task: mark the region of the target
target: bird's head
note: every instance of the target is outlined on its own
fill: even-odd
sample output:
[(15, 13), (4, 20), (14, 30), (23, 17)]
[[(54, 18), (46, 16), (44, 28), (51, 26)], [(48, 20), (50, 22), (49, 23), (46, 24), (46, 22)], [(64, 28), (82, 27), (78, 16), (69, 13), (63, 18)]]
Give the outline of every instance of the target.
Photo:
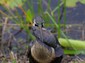
[(33, 26), (39, 27), (43, 28), (44, 26), (44, 20), (39, 16), (38, 16), (34, 18), (33, 22)]

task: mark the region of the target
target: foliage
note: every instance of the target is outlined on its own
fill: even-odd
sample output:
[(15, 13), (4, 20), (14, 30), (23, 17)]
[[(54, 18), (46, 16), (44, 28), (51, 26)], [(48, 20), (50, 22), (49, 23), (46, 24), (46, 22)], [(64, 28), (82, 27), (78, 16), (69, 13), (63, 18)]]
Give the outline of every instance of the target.
[(69, 7), (74, 7), (78, 4), (76, 3), (79, 2), (83, 4), (85, 4), (85, 0), (66, 0), (66, 6)]
[[(78, 50), (85, 50), (85, 41), (78, 40), (68, 39), (70, 41), (70, 45), (68, 41), (65, 40), (67, 39), (59, 38), (59, 40), (60, 44), (64, 47), (72, 48), (73, 47), (74, 48)], [(72, 47), (71, 46), (72, 44)]]
[[(62, 46), (69, 48), (70, 47), (74, 49), (75, 51), (77, 48), (81, 49), (85, 47), (84, 45), (85, 44), (80, 41), (80, 43), (78, 39), (78, 41), (74, 40), (69, 40), (68, 37), (63, 33), (65, 32), (62, 32), (61, 28), (60, 24), (61, 26), (60, 21), (62, 16), (64, 16), (64, 22), (66, 22), (66, 7), (75, 7), (77, 3), (78, 2), (82, 2), (80, 3), (85, 4), (85, 0), (65, 0), (59, 1), (61, 0), (58, 1), (58, 5), (53, 9), (50, 9), (51, 1), (51, 0), (48, 1), (46, 10), (44, 11), (42, 6), (42, 0), (37, 0), (39, 1), (38, 2), (37, 6), (38, 4), (38, 10), (37, 8), (38, 12), (39, 13), (34, 12), (33, 0), (28, 0), (30, 1), (24, 0), (0, 0), (0, 4), (4, 5), (6, 9), (9, 14), (10, 15), (5, 14), (3, 15), (6, 15), (6, 17), (10, 17), (11, 16), (14, 18), (10, 20), (13, 20), (16, 24), (20, 24), (20, 27), (24, 29), (28, 34), (30, 36), (32, 37), (30, 38), (34, 38), (31, 33), (29, 29), (27, 28), (30, 26), (31, 26), (29, 23), (33, 24), (32, 23), (32, 19), (33, 21), (34, 16), (36, 16), (36, 14), (40, 15), (45, 21), (45, 25), (47, 26), (51, 25), (49, 26), (52, 26), (56, 28), (57, 31), (58, 29), (58, 35), (59, 33), (58, 37), (61, 37), (61, 35), (66, 39), (59, 39), (60, 42)], [(22, 20), (22, 15), (20, 15), (17, 11), (18, 10), (14, 10), (17, 12), (15, 14), (9, 9), (14, 9), (15, 8), (18, 7), (23, 13), (25, 17), (24, 16), (25, 20), (23, 18)], [(29, 9), (25, 9), (23, 6), (24, 2), (27, 2), (28, 4)], [(58, 14), (58, 21), (56, 18), (55, 12), (59, 13)], [(60, 12), (60, 10), (63, 5), (63, 12)], [(52, 24), (50, 24), (50, 19), (52, 22)], [(15, 17), (14, 19), (15, 16), (19, 17), (16, 19)], [(59, 23), (56, 23), (56, 19), (58, 22)], [(64, 51), (67, 53), (67, 50)], [(46, 0), (43, 0), (44, 2)], [(77, 42), (78, 45), (76, 45)], [(76, 54), (73, 52), (72, 52), (72, 53)], [(15, 61), (13, 62), (15, 63)], [(1, 13), (3, 14), (2, 12)], [(83, 46), (80, 46), (81, 45)], [(69, 51), (68, 52), (69, 54)]]
[(85, 0), (79, 0), (80, 3), (85, 4)]
[(25, 0), (0, 0), (0, 4), (1, 4), (12, 9), (16, 7), (24, 5), (23, 4), (23, 2), (27, 1)]

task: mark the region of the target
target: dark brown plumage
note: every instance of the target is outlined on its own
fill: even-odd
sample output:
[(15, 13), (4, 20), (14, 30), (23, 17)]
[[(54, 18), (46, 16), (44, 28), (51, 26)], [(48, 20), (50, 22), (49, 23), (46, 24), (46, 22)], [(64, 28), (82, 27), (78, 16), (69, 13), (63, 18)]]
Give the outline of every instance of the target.
[[(47, 45), (42, 42), (41, 42), (38, 40), (37, 40), (33, 42), (29, 49), (29, 54), (28, 55), (30, 63), (60, 63), (63, 57), (63, 55), (62, 48), (60, 47), (56, 48), (56, 51), (54, 48)], [(56, 53), (57, 51), (57, 55)]]
[(28, 55), (29, 59), (29, 63), (60, 63), (63, 57), (63, 55), (59, 56), (61, 57), (57, 57), (55, 56), (55, 52), (54, 48), (48, 46), (43, 43), (38, 42), (40, 41), (35, 41), (33, 45), (32, 45), (30, 49), (29, 47), (29, 51)]
[(31, 46), (30, 46), (28, 55), (30, 63), (61, 63), (61, 61), (63, 57), (63, 50), (60, 45), (58, 39), (56, 38), (55, 37), (52, 33), (44, 28), (43, 27), (43, 22), (41, 18), (39, 17), (38, 17), (33, 21), (35, 21), (33, 25), (36, 25), (31, 28), (33, 34), (36, 38), (36, 42), (35, 40), (32, 44), (31, 42)]

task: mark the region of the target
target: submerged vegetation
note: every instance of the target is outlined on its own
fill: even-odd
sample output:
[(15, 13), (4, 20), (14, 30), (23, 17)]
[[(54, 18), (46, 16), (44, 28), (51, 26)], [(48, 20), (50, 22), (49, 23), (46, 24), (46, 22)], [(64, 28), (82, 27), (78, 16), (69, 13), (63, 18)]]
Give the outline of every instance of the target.
[[(76, 7), (78, 2), (82, 3), (80, 4), (85, 4), (85, 0), (56, 0), (55, 3), (57, 4), (52, 3), (52, 0), (35, 0), (37, 1), (33, 0), (0, 0), (0, 62), (4, 63), (6, 62), (19, 63), (17, 62), (23, 63), (26, 62), (24, 63), (28, 62), (28, 58), (26, 58), (26, 56), (27, 50), (29, 46), (28, 47), (29, 42), (35, 39), (36, 38), (32, 35), (30, 30), (29, 29), (30, 26), (32, 26), (33, 22), (32, 22), (35, 16), (39, 16), (38, 15), (42, 17), (45, 22), (45, 26), (47, 29), (51, 29), (52, 33), (57, 34), (58, 34), (59, 41), (60, 43), (63, 47), (65, 54), (69, 55), (70, 54), (75, 56), (76, 55), (81, 54), (85, 54), (85, 38), (82, 39), (84, 40), (81, 40), (77, 39), (79, 40), (69, 39), (69, 37), (63, 32), (67, 29), (65, 28), (68, 27), (66, 23), (67, 19), (66, 14), (67, 8), (71, 8)], [(61, 22), (62, 18), (64, 23), (62, 24)], [(52, 5), (54, 4), (55, 6), (53, 7)], [(82, 60), (79, 61), (82, 61), (83, 60), (84, 62), (83, 58)], [(77, 62), (72, 62), (74, 63), (78, 62), (76, 61)], [(22, 62), (21, 61), (22, 59)]]

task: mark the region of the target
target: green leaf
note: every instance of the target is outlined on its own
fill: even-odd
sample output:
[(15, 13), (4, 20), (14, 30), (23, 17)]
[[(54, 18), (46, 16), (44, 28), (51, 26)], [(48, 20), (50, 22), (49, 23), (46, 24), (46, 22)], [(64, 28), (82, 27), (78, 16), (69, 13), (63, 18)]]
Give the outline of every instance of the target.
[(81, 2), (79, 3), (85, 4), (85, 0), (78, 0)]
[[(67, 47), (67, 48), (75, 48), (76, 50), (85, 50), (85, 41), (81, 41), (81, 40), (73, 40), (73, 39), (68, 39), (69, 40), (69, 42), (66, 39), (63, 39), (63, 38), (59, 38), (59, 41), (61, 45), (62, 45), (63, 47)], [(70, 43), (69, 43), (70, 42)], [(72, 46), (71, 46), (72, 45)]]
[(15, 2), (11, 2), (13, 3), (9, 2), (9, 3), (10, 8), (14, 9), (13, 8), (18, 6)]
[(34, 15), (30, 10), (30, 9), (26, 12), (28, 16), (26, 17), (26, 21), (32, 21), (32, 20), (34, 16)]
[[(85, 0), (66, 0), (66, 6), (69, 7), (76, 7), (76, 3), (79, 2), (83, 4), (85, 4)], [(65, 0), (61, 0), (63, 1)]]
[(70, 50), (64, 49), (64, 54), (85, 54), (85, 51), (83, 50)]
[(1, 4), (8, 7), (12, 9), (19, 6), (19, 5), (23, 5), (23, 3), (27, 0), (22, 1), (24, 0), (0, 0), (0, 4)]
[(69, 7), (75, 7), (77, 2), (79, 1), (77, 0), (66, 0), (66, 6)]

